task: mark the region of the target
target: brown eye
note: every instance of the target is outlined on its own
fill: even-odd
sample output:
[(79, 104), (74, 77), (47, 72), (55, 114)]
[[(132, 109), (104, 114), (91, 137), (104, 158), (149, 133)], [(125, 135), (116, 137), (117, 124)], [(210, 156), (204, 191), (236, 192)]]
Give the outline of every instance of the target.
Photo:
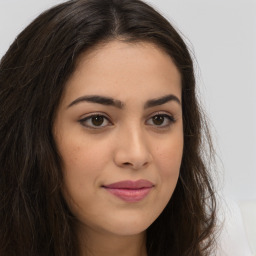
[(100, 115), (96, 116), (93, 116), (91, 119), (91, 123), (95, 126), (100, 126), (104, 123), (104, 119), (106, 119), (102, 116), (98, 116)]
[(86, 117), (79, 121), (82, 125), (88, 128), (94, 129), (98, 129), (103, 128), (110, 125), (111, 123), (108, 118), (103, 115), (98, 114), (94, 114), (96, 115), (93, 115)]
[(165, 117), (160, 115), (157, 115), (153, 117), (152, 120), (154, 124), (158, 126), (163, 124), (165, 120)]
[(175, 121), (175, 118), (174, 120), (173, 116), (166, 114), (157, 114), (148, 119), (146, 123), (147, 125), (154, 126), (160, 128), (166, 128), (172, 125)]

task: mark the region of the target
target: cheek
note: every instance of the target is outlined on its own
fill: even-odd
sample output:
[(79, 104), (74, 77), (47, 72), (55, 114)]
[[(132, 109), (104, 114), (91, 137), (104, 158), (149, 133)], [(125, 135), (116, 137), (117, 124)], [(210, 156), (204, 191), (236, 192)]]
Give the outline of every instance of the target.
[(100, 148), (90, 144), (89, 140), (85, 143), (73, 140), (68, 142), (66, 140), (64, 144), (60, 145), (60, 150), (63, 161), (63, 173), (64, 179), (63, 194), (66, 199), (69, 206), (73, 213), (80, 219), (81, 212), (84, 212), (84, 208), (82, 206), (91, 204), (91, 200), (97, 193), (97, 185), (102, 173), (104, 167), (107, 163), (108, 156), (106, 155), (108, 151), (102, 153)]
[(89, 138), (85, 141), (80, 139), (76, 140), (75, 139), (68, 141), (66, 141), (60, 145), (60, 153), (62, 157), (64, 166), (64, 172), (68, 175), (73, 175), (81, 173), (89, 177), (93, 174), (97, 174), (97, 170), (102, 170), (102, 165), (106, 164), (107, 159), (109, 158), (108, 155), (109, 151), (105, 150), (107, 146), (101, 146), (96, 143), (91, 142)]
[(85, 144), (83, 140), (76, 140), (73, 136), (73, 140), (66, 140), (59, 144), (59, 150), (62, 157), (63, 165), (64, 186), (65, 194), (72, 198), (72, 200), (77, 201), (77, 203), (84, 198), (85, 195), (91, 195), (94, 191), (94, 186), (97, 182), (100, 176), (104, 166), (108, 157), (102, 152), (101, 147), (92, 146), (94, 145), (88, 140)]
[(165, 143), (160, 146), (156, 148), (155, 155), (156, 155), (155, 160), (157, 167), (159, 171), (159, 175), (162, 193), (166, 199), (167, 200), (169, 200), (176, 186), (178, 180), (183, 152), (183, 136), (181, 136), (177, 138), (178, 139), (172, 141), (172, 143)]
[(160, 168), (162, 175), (171, 175), (176, 173), (179, 172), (180, 167), (183, 153), (183, 139), (181, 136), (178, 140), (178, 138), (170, 143), (165, 143), (162, 145), (158, 147), (156, 147), (155, 156), (156, 154), (156, 162), (157, 164)]

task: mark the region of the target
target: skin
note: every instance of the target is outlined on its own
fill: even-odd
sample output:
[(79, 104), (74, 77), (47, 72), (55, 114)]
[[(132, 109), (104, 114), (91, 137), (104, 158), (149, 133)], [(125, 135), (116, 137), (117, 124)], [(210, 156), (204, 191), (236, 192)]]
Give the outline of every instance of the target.
[[(115, 40), (99, 46), (83, 54), (78, 61), (77, 68), (67, 83), (63, 97), (57, 112), (54, 128), (55, 137), (59, 152), (63, 160), (63, 170), (64, 178), (63, 193), (71, 210), (78, 220), (77, 230), (81, 246), (82, 255), (108, 255), (139, 256), (146, 255), (146, 230), (163, 210), (173, 194), (179, 175), (183, 149), (183, 132), (181, 98), (181, 77), (171, 58), (154, 44), (144, 42), (136, 43), (127, 43)], [(144, 179), (153, 183), (153, 187), (145, 198), (136, 202), (127, 202), (110, 193), (102, 186), (125, 180), (134, 181)], [(119, 101), (117, 106), (107, 105), (81, 100), (81, 97), (93, 95), (109, 97)], [(149, 100), (161, 98), (167, 95), (172, 95), (168, 101), (155, 106), (144, 106)], [(102, 115), (97, 119), (89, 117), (93, 114)]]

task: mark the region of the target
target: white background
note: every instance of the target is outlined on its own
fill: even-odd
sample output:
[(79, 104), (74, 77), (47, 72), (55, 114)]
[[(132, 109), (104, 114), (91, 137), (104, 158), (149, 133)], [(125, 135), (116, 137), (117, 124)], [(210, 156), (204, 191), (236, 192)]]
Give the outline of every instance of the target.
[[(214, 128), (212, 129), (214, 140), (219, 158), (217, 171), (220, 177), (218, 181), (220, 190), (226, 197), (239, 204), (247, 200), (256, 200), (256, 0), (163, 0), (148, 1), (166, 17), (181, 31), (191, 49), (195, 54), (197, 80), (203, 103)], [(19, 32), (35, 18), (39, 13), (47, 8), (65, 1), (51, 0), (0, 0), (0, 58), (4, 54)], [(249, 254), (238, 254), (236, 249), (237, 256), (244, 256)]]

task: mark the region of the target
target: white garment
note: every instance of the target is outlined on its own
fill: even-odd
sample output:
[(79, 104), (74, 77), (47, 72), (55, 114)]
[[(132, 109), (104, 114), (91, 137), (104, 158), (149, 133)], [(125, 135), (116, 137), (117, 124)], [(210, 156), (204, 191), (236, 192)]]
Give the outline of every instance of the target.
[(253, 252), (254, 248), (256, 248), (256, 245), (253, 244), (256, 238), (252, 237), (253, 231), (250, 232), (247, 227), (251, 227), (256, 233), (256, 214), (254, 218), (248, 218), (248, 214), (245, 213), (252, 212), (247, 208), (248, 204), (244, 205), (245, 204), (239, 204), (233, 200), (229, 199), (225, 199), (227, 205), (223, 209), (224, 220), (223, 229), (218, 239), (219, 246), (217, 256), (256, 256), (256, 252)]

